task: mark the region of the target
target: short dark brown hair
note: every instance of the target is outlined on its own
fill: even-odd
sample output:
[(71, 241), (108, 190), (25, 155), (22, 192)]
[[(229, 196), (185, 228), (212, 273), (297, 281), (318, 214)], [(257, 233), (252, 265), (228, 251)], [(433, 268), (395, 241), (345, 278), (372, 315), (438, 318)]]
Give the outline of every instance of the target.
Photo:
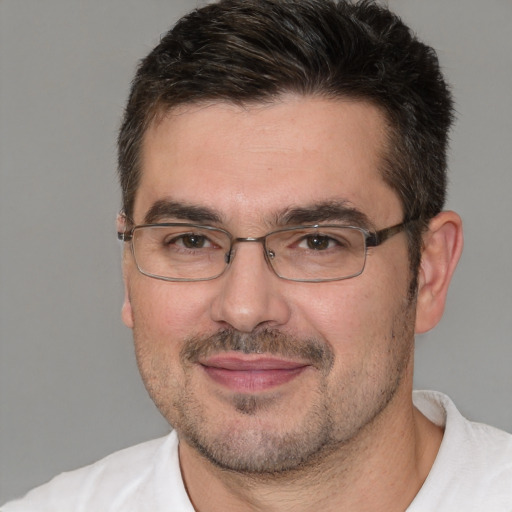
[[(222, 0), (195, 10), (184, 17), (163, 37), (158, 45), (140, 64), (133, 82), (118, 140), (120, 177), (123, 196), (123, 211), (131, 218), (135, 195), (140, 178), (140, 155), (144, 133), (155, 117), (181, 104), (222, 101), (240, 104), (269, 102), (285, 93), (332, 98), (351, 98), (372, 102), (384, 112), (388, 125), (388, 147), (381, 171), (384, 179), (400, 196), (405, 219), (420, 219), (424, 225), (442, 209), (445, 201), (448, 134), (453, 115), (453, 105), (449, 89), (442, 75), (435, 51), (418, 40), (407, 26), (395, 15), (374, 1), (320, 0)], [(420, 261), (421, 228), (410, 234), (411, 265), (415, 270)]]

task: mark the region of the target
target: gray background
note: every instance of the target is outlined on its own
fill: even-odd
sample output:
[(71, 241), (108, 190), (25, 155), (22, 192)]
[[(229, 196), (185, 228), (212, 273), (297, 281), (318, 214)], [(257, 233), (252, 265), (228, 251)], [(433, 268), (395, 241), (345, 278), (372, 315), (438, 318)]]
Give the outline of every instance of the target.
[[(196, 1), (156, 0), (0, 0), (0, 483), (0, 502), (22, 493), (59, 472), (87, 464), (115, 450), (164, 433), (169, 429), (146, 395), (134, 364), (130, 332), (122, 325), (119, 314), (122, 297), (119, 263), (120, 249), (115, 237), (114, 219), (120, 205), (115, 172), (116, 131), (136, 61), (145, 55), (177, 17), (196, 5)], [(450, 196), (448, 206), (461, 214), (465, 222), (466, 248), (452, 287), (445, 317), (436, 330), (418, 339), (416, 386), (448, 392), (467, 416), (512, 431), (512, 265), (512, 198), (512, 2), (508, 0), (390, 0), (390, 5), (436, 48), (455, 92), (459, 119), (452, 136)]]

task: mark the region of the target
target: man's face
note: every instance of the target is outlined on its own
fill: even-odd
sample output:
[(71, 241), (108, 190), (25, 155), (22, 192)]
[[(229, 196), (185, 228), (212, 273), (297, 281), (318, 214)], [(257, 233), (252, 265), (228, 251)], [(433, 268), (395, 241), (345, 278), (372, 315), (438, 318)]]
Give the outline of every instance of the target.
[[(291, 469), (359, 436), (387, 406), (400, 402), (401, 391), (410, 387), (415, 306), (407, 299), (410, 278), (406, 237), (402, 232), (376, 248), (369, 249), (364, 273), (353, 279), (320, 283), (305, 283), (282, 280), (268, 268), (260, 243), (237, 243), (235, 256), (226, 272), (215, 280), (199, 282), (166, 282), (139, 274), (129, 251), (124, 254), (127, 296), (123, 310), (124, 322), (133, 328), (138, 364), (147, 389), (164, 416), (178, 432), (183, 447), (193, 447), (217, 465), (255, 473)], [(385, 123), (377, 108), (361, 102), (288, 97), (272, 104), (242, 108), (227, 104), (181, 107), (150, 128), (145, 136), (142, 158), (142, 176), (136, 199), (133, 217), (136, 224), (147, 222), (191, 222), (218, 226), (238, 237), (258, 237), (289, 223), (294, 216), (305, 224), (347, 224), (347, 211), (357, 210), (373, 230), (401, 223), (403, 214), (397, 195), (384, 182), (379, 173), (385, 138)]]

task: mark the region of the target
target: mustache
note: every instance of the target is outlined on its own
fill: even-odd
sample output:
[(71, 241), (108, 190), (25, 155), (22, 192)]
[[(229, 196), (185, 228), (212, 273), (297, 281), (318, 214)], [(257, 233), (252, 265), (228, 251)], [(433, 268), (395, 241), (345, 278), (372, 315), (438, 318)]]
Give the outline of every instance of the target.
[(208, 336), (194, 336), (186, 339), (180, 353), (182, 363), (196, 363), (200, 360), (219, 353), (231, 351), (247, 354), (269, 354), (280, 357), (299, 359), (326, 372), (330, 370), (334, 362), (334, 353), (328, 344), (321, 342), (315, 338), (301, 338), (283, 333), (276, 329), (267, 329), (255, 331), (250, 333), (242, 332), (232, 329), (224, 329)]

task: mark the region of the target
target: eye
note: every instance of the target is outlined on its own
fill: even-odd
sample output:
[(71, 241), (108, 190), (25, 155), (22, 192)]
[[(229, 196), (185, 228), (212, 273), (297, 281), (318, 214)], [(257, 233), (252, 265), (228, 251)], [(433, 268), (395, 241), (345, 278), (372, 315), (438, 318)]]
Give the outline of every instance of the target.
[(304, 238), (299, 245), (300, 248), (306, 248), (311, 250), (320, 251), (335, 247), (340, 245), (339, 241), (334, 239), (330, 236), (319, 234), (313, 234), (305, 237)]
[(188, 249), (200, 249), (212, 247), (213, 245), (212, 243), (206, 236), (195, 233), (185, 233), (166, 241), (167, 245), (172, 245), (181, 246)]

